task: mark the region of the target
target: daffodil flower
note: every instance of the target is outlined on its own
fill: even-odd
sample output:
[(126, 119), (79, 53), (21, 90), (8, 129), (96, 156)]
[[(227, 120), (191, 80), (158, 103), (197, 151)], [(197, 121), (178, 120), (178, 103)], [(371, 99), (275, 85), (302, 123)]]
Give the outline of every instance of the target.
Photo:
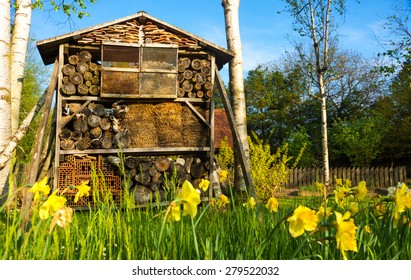
[(358, 252), (356, 238), (355, 240), (357, 226), (356, 227), (352, 218), (350, 220), (351, 213), (347, 212), (343, 215), (338, 212), (334, 212), (336, 217), (335, 225), (337, 229), (336, 238), (337, 243), (337, 247), (341, 252), (345, 261), (347, 258), (346, 251), (351, 251)]
[(57, 191), (58, 190), (54, 191), (42, 205), (39, 210), (39, 215), (41, 219), (46, 219), (51, 215), (55, 215), (53, 214), (62, 208), (63, 208), (66, 202), (66, 198), (59, 196), (56, 195)]
[(370, 226), (369, 225), (365, 225), (363, 228), (364, 232), (367, 233), (371, 233), (372, 232)]
[(365, 181), (361, 181), (356, 188), (356, 193), (354, 195), (355, 198), (359, 200), (365, 197), (366, 196), (368, 191), (366, 187), (366, 183)]
[(253, 197), (250, 197), (246, 203), (243, 203), (243, 206), (247, 208), (253, 209), (255, 207), (256, 203)]
[(315, 211), (310, 209), (310, 208), (300, 205), (294, 211), (292, 216), (287, 219), (287, 220), (290, 224), (289, 225), (289, 231), (291, 235), (295, 238), (301, 235), (306, 231), (313, 231), (317, 226), (318, 222), (318, 218)]
[(37, 201), (40, 197), (42, 195), (47, 196), (50, 192), (50, 188), (47, 183), (48, 183), (48, 177), (46, 176), (40, 181), (35, 183), (29, 190), (29, 192), (34, 193), (34, 201)]
[(349, 209), (351, 213), (355, 214), (359, 212), (359, 204), (356, 202), (351, 202), (349, 205)]
[(177, 195), (175, 200), (174, 201), (177, 205), (182, 204), (183, 206), (183, 211), (182, 216), (189, 215), (195, 217), (197, 213), (197, 209), (198, 203), (199, 205), (201, 201), (200, 199), (200, 195), (194, 188), (190, 182), (186, 180), (183, 184), (181, 190)]
[(80, 198), (84, 196), (89, 196), (89, 192), (91, 188), (88, 184), (89, 184), (89, 180), (85, 181), (84, 181), (78, 186), (76, 186), (77, 190), (78, 190), (76, 194), (74, 199), (74, 203), (77, 203), (79, 199)]
[(228, 176), (228, 171), (226, 170), (221, 170), (218, 175), (219, 175), (219, 178), (220, 182), (225, 182), (227, 180)]
[(52, 232), (56, 224), (61, 227), (66, 227), (72, 220), (73, 209), (69, 207), (65, 207), (61, 208), (54, 213), (51, 224), (50, 223), (50, 228), (49, 232)]
[(206, 192), (208, 190), (210, 183), (210, 181), (205, 179), (202, 179), (198, 187), (204, 192)]
[(397, 187), (397, 188), (394, 194), (395, 207), (394, 210), (394, 227), (396, 227), (398, 223), (400, 215), (403, 212), (408, 208), (411, 208), (411, 195), (407, 188), (406, 184), (403, 183), (401, 187)]
[(331, 216), (332, 212), (331, 214), (332, 209), (331, 207), (327, 207), (325, 208), (322, 206), (321, 205), (316, 213), (318, 220), (319, 221), (323, 219), (325, 215), (326, 220), (329, 216)]
[(344, 200), (346, 199), (350, 192), (350, 188), (347, 186), (338, 186), (334, 191), (335, 197), (335, 201), (337, 205), (341, 206), (344, 204)]
[(171, 220), (176, 222), (180, 221), (181, 217), (181, 209), (180, 205), (175, 204), (177, 203), (171, 202), (169, 208), (170, 206), (170, 214), (169, 218), (171, 218)]
[(217, 207), (219, 207), (219, 208), (224, 206), (225, 205), (229, 204), (229, 200), (228, 197), (223, 194), (220, 194), (218, 200), (216, 202)]
[(277, 199), (275, 197), (271, 197), (267, 202), (266, 207), (271, 212), (278, 212), (278, 208), (279, 204)]

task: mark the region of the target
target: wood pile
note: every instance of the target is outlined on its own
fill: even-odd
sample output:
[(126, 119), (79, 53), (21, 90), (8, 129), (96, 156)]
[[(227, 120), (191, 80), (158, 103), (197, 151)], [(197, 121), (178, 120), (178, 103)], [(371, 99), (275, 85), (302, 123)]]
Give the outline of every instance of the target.
[[(198, 157), (188, 156), (174, 159), (162, 156), (158, 157), (143, 157), (127, 156), (124, 161), (125, 169), (129, 179), (128, 185), (133, 192), (135, 200), (137, 204), (144, 204), (153, 201), (163, 201), (173, 199), (178, 190), (173, 190), (174, 184), (181, 184), (186, 180), (192, 183), (194, 187), (198, 186), (202, 179), (208, 179), (209, 169), (209, 162)], [(112, 164), (114, 167), (119, 165), (120, 159), (114, 156), (108, 156), (105, 161)]]
[(84, 104), (72, 102), (67, 104), (64, 109), (65, 116), (62, 117), (63, 127), (59, 133), (60, 145), (63, 150), (75, 150), (98, 149), (127, 148), (130, 144), (130, 136), (124, 124), (124, 120), (129, 109), (127, 105), (119, 104), (122, 102), (115, 102), (109, 107), (99, 103), (89, 103), (86, 107)]
[(62, 66), (62, 72), (63, 74), (61, 90), (63, 94), (68, 96), (75, 95), (79, 95), (84, 96), (88, 95), (95, 96), (99, 95), (100, 91), (100, 74), (101, 66), (96, 62), (92, 62), (92, 55), (87, 50), (83, 50), (78, 53), (68, 56), (68, 62)]
[(103, 41), (120, 42), (133, 43), (138, 44), (143, 42), (148, 43), (159, 43), (178, 44), (180, 48), (199, 48), (197, 40), (169, 32), (165, 26), (155, 24), (149, 21), (142, 25), (141, 25), (135, 20), (132, 20), (97, 29), (85, 34), (77, 41), (79, 44), (100, 45)]
[(212, 97), (213, 93), (213, 89), (211, 73), (211, 64), (210, 60), (206, 59), (202, 59), (194, 57), (180, 57), (178, 61), (178, 78), (179, 87), (177, 92), (177, 96), (181, 98), (183, 97), (194, 98), (203, 98), (207, 99)]

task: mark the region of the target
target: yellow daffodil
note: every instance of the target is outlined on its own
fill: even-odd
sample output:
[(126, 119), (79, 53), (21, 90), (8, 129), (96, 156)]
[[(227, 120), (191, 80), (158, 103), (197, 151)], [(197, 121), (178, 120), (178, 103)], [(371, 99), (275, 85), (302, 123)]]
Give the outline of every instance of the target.
[(49, 232), (53, 232), (52, 231), (56, 224), (60, 226), (60, 227), (64, 227), (68, 225), (67, 224), (71, 223), (72, 219), (73, 209), (69, 207), (63, 207), (54, 213), (51, 224), (50, 223), (50, 228)]
[(226, 170), (222, 170), (218, 173), (220, 182), (225, 182), (227, 180), (228, 176), (228, 171)]
[(243, 206), (247, 208), (253, 209), (255, 207), (256, 203), (253, 197), (250, 197), (246, 203), (243, 203)]
[(334, 190), (335, 200), (336, 204), (340, 206), (344, 206), (342, 205), (347, 202), (343, 201), (346, 199), (350, 192), (350, 188), (347, 186), (339, 186)]
[(294, 211), (292, 216), (287, 219), (287, 220), (290, 224), (289, 225), (289, 231), (291, 235), (295, 238), (303, 234), (305, 230), (310, 231), (314, 230), (317, 226), (318, 222), (318, 218), (315, 211), (310, 209), (310, 208), (300, 205)]
[(50, 188), (47, 183), (48, 183), (48, 177), (46, 176), (40, 181), (35, 183), (29, 190), (29, 192), (34, 193), (34, 201), (37, 201), (40, 197), (42, 195), (47, 196), (50, 192)]
[(357, 226), (356, 227), (352, 218), (350, 220), (351, 213), (347, 212), (343, 215), (338, 212), (334, 212), (336, 217), (335, 225), (337, 229), (336, 238), (337, 243), (337, 247), (341, 252), (345, 261), (347, 258), (346, 251), (351, 251), (358, 252), (356, 238), (355, 240)]
[(271, 212), (278, 212), (278, 208), (279, 204), (277, 199), (275, 197), (271, 197), (267, 202), (266, 207)]
[(394, 227), (396, 227), (401, 213), (405, 211), (407, 208), (411, 208), (411, 195), (407, 188), (406, 184), (402, 184), (402, 186), (397, 188), (394, 195), (395, 204), (394, 213)]
[(46, 219), (51, 215), (55, 215), (53, 214), (62, 208), (63, 208), (66, 202), (66, 198), (56, 195), (57, 189), (56, 191), (52, 193), (44, 203), (40, 207), (39, 211), (39, 215), (41, 219)]
[(202, 179), (198, 187), (204, 192), (206, 192), (208, 190), (210, 183), (210, 181), (205, 179)]
[(225, 205), (229, 204), (229, 200), (228, 197), (223, 194), (220, 194), (218, 200), (216, 202), (217, 207), (219, 207), (219, 208), (224, 206)]
[(354, 214), (358, 213), (359, 209), (359, 204), (356, 202), (351, 202), (349, 205), (349, 209), (352, 214)]
[(325, 185), (323, 183), (315, 182), (316, 189), (317, 191), (321, 197), (324, 196), (325, 189)]
[(337, 178), (336, 181), (336, 185), (341, 186), (343, 185), (343, 182), (341, 178)]
[(177, 203), (171, 202), (169, 208), (170, 206), (169, 212), (170, 210), (170, 214), (169, 218), (173, 221), (177, 222), (180, 221), (181, 217), (181, 206), (176, 204)]
[(356, 193), (354, 195), (355, 198), (359, 200), (365, 197), (366, 196), (368, 191), (366, 187), (366, 183), (365, 181), (361, 181), (356, 188)]
[(77, 203), (79, 199), (80, 198), (84, 196), (89, 196), (89, 192), (91, 188), (88, 184), (90, 184), (89, 183), (88, 179), (87, 181), (83, 181), (79, 186), (76, 186), (77, 190), (78, 190), (76, 194), (75, 193), (74, 203)]
[(375, 208), (374, 208), (378, 216), (380, 216), (381, 219), (382, 217), (386, 212), (386, 209), (385, 204), (379, 203), (381, 204), (376, 205)]
[(216, 200), (213, 196), (211, 199), (210, 197), (209, 203), (211, 206), (215, 206), (216, 204)]
[(372, 232), (370, 226), (369, 225), (365, 225), (363, 228), (364, 232), (367, 233), (371, 233)]
[(330, 207), (323, 208), (325, 207), (321, 206), (320, 206), (318, 212), (317, 210), (316, 214), (319, 222), (320, 221), (324, 218), (325, 215), (326, 219), (331, 215), (332, 208)]
[(188, 215), (192, 216), (192, 217), (196, 216), (197, 212), (197, 207), (199, 203), (200, 205), (201, 200), (200, 199), (200, 195), (194, 188), (190, 182), (186, 180), (183, 184), (182, 188), (176, 197), (174, 201), (177, 205), (182, 203), (183, 207), (183, 216)]

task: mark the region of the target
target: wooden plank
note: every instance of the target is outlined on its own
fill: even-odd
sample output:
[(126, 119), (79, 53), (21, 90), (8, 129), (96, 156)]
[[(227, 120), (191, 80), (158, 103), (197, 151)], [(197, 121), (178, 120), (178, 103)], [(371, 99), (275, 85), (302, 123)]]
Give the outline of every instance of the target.
[(60, 155), (74, 154), (78, 155), (85, 154), (104, 154), (108, 155), (110, 154), (115, 155), (121, 153), (126, 153), (131, 155), (135, 154), (136, 155), (143, 155), (166, 154), (178, 154), (182, 153), (203, 152), (209, 152), (211, 148), (207, 147), (185, 147), (181, 148), (177, 147), (163, 147), (161, 148), (136, 148), (114, 149), (98, 149), (76, 150), (64, 150), (60, 151)]
[[(216, 168), (214, 158), (215, 154), (214, 133), (214, 121), (215, 123), (214, 115), (214, 111), (215, 107), (214, 98), (211, 99), (210, 105), (209, 116), (210, 124), (208, 125), (209, 129), (209, 140), (210, 154), (209, 152), (210, 168), (209, 174), (210, 182), (209, 193), (209, 197), (213, 197), (213, 189), (215, 184), (214, 179), (213, 172), (215, 172)], [(192, 106), (189, 102), (188, 104)], [(219, 183), (217, 180), (216, 181)]]
[(243, 145), (240, 139), (240, 136), (236, 126), (234, 116), (229, 100), (228, 96), (225, 90), (224, 85), (218, 70), (215, 69), (216, 84), (222, 98), (221, 97), (228, 119), (229, 123), (233, 136), (233, 140), (235, 144), (234, 147), (238, 150), (236, 151), (238, 154), (240, 159), (240, 163), (245, 181), (245, 183), (249, 190), (251, 190), (252, 196), (256, 199), (256, 195), (254, 187), (252, 181), (250, 169), (248, 164), (246, 164), (246, 157), (244, 151)]
[[(185, 103), (195, 114), (205, 125), (207, 125), (208, 128), (211, 128), (210, 124), (207, 121), (196, 109), (190, 102), (186, 101), (184, 101)], [(211, 118), (211, 115), (210, 116)]]
[(61, 121), (61, 124), (60, 129), (58, 133), (60, 133), (62, 128), (64, 128), (67, 123), (71, 121), (71, 120), (75, 115), (76, 114), (82, 111), (91, 101), (92, 100), (86, 100), (86, 102), (84, 102), (78, 110), (65, 119), (63, 120), (65, 121)]

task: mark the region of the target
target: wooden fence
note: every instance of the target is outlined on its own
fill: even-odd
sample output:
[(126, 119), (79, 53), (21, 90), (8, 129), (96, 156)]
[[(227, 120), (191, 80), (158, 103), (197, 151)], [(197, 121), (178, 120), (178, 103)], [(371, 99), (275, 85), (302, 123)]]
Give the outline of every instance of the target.
[[(366, 181), (367, 187), (372, 189), (381, 188), (385, 189), (391, 186), (395, 186), (400, 182), (407, 182), (406, 170), (406, 166), (397, 166), (399, 167), (354, 168), (348, 168), (344, 167), (338, 168), (330, 168), (330, 183), (334, 184), (336, 179), (351, 179), (353, 186), (357, 185), (359, 181)], [(312, 185), (316, 182), (324, 182), (324, 168), (297, 168), (290, 171), (287, 182), (283, 186), (290, 188), (308, 186)]]

